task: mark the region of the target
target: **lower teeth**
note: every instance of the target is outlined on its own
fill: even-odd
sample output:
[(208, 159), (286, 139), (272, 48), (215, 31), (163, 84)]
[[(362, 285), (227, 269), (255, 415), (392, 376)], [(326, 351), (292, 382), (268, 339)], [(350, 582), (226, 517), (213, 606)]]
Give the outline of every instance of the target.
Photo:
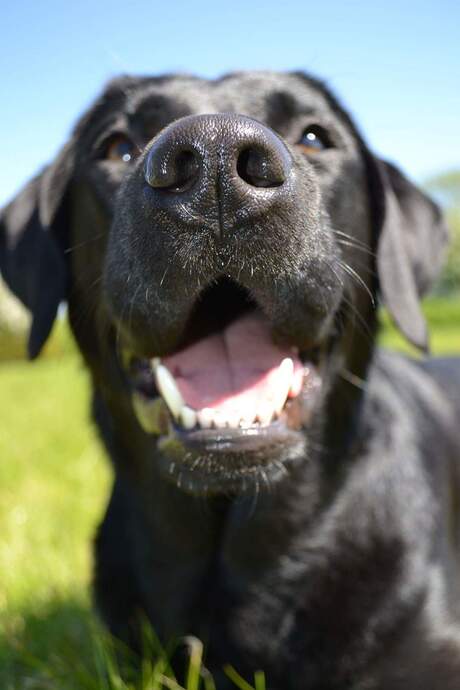
[[(240, 429), (259, 428), (265, 426), (277, 419), (279, 415), (275, 414), (269, 418), (247, 420), (239, 419), (233, 414), (233, 418), (227, 419), (211, 408), (205, 408), (197, 412), (184, 404), (176, 422), (187, 431), (196, 428), (206, 429), (215, 428), (219, 429), (228, 428)], [(171, 417), (174, 417), (161, 397), (151, 399), (137, 391), (132, 394), (132, 404), (139, 423), (146, 433), (158, 435), (164, 435), (168, 433)]]

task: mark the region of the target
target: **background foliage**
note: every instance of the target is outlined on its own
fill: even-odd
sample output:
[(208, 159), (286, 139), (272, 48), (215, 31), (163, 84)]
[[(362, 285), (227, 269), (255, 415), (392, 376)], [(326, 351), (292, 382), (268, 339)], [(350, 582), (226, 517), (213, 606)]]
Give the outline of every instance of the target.
[(439, 175), (430, 179), (426, 185), (427, 189), (443, 208), (449, 228), (451, 232), (451, 243), (447, 257), (446, 264), (437, 288), (437, 292), (441, 294), (453, 294), (460, 292), (460, 170), (453, 170)]

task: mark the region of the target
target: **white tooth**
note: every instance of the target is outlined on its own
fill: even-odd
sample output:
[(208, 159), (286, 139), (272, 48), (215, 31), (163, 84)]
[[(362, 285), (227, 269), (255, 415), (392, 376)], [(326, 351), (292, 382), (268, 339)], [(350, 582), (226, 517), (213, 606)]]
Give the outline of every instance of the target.
[(161, 359), (157, 357), (150, 359), (151, 366), (153, 371), (156, 371), (157, 367), (161, 364)]
[(272, 419), (274, 411), (273, 404), (267, 401), (264, 401), (260, 403), (258, 410), (257, 417), (261, 424), (262, 425), (268, 425)]
[(289, 379), (289, 383), (290, 383), (294, 372), (294, 363), (292, 359), (290, 358), (286, 358), (282, 360), (282, 361), (278, 370), (284, 374), (282, 375)]
[(278, 417), (280, 415), (285, 405), (288, 395), (290, 387), (290, 381), (285, 385), (284, 381), (282, 386), (280, 385), (276, 396), (273, 401), (273, 405), (275, 413)]
[(214, 411), (210, 408), (203, 408), (197, 412), (197, 416), (199, 425), (203, 428), (211, 428), (214, 418)]
[(165, 418), (168, 414), (162, 400), (159, 398), (152, 400), (137, 392), (132, 393), (132, 401), (133, 407), (140, 425), (146, 433), (151, 433), (160, 434), (165, 431)]
[(155, 378), (158, 389), (174, 417), (177, 419), (183, 406), (185, 404), (173, 376), (165, 366), (161, 364), (157, 364), (155, 371)]
[(240, 425), (241, 428), (246, 428), (250, 427), (253, 423), (255, 419), (255, 412), (251, 412), (253, 413), (247, 413), (241, 418)]
[(216, 427), (217, 428), (223, 428), (227, 426), (227, 420), (225, 416), (219, 411), (214, 409), (213, 420)]
[(239, 427), (239, 424), (241, 416), (240, 413), (236, 410), (229, 410), (226, 414), (227, 422), (228, 426), (235, 429)]
[(278, 383), (276, 395), (273, 401), (276, 416), (280, 414), (285, 404), (291, 386), (294, 370), (294, 365), (291, 358), (285, 358), (282, 362), (277, 373)]
[[(299, 393), (298, 384), (297, 380), (296, 382), (293, 375), (291, 387), (289, 391), (289, 395), (294, 397)], [(311, 374), (311, 370), (309, 366), (304, 366), (302, 373), (302, 378), (300, 382), (300, 386), (302, 387), (304, 383)]]
[(197, 422), (197, 415), (195, 411), (191, 408), (185, 405), (181, 409), (179, 417), (180, 422), (185, 429), (191, 429), (195, 427)]

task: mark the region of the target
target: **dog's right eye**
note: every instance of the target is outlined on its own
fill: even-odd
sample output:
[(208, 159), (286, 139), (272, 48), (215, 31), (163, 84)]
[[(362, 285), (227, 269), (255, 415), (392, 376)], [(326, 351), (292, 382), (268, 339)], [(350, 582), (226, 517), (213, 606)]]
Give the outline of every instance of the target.
[(317, 125), (311, 125), (305, 129), (300, 139), (297, 144), (305, 153), (314, 154), (333, 147), (328, 133), (321, 127)]
[(136, 158), (139, 153), (139, 150), (135, 143), (128, 138), (125, 134), (118, 133), (111, 136), (105, 143), (103, 150), (103, 158), (110, 161), (127, 163)]

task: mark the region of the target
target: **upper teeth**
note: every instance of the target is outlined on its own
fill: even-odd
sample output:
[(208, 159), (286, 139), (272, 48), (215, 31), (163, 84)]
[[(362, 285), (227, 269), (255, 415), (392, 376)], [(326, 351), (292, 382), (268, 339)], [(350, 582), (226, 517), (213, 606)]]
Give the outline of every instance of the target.
[(282, 361), (277, 373), (278, 384), (277, 388), (276, 395), (273, 401), (274, 411), (278, 416), (284, 406), (290, 390), (294, 371), (294, 364), (292, 358), (286, 358)]
[[(294, 365), (292, 358), (284, 358), (276, 372), (276, 385), (271, 389), (276, 391), (272, 396), (258, 403), (253, 411), (246, 410), (242, 412), (229, 406), (224, 405), (216, 409), (208, 407), (197, 410), (193, 409), (185, 403), (174, 377), (167, 367), (162, 364), (160, 358), (154, 358), (151, 362), (157, 388), (173, 417), (184, 428), (190, 430), (197, 426), (204, 428), (209, 428), (213, 426), (217, 428), (230, 427), (234, 428), (248, 427), (257, 421), (262, 425), (267, 425), (280, 414), (286, 402), (293, 381)], [(140, 410), (139, 400), (135, 399), (135, 410), (142, 418), (142, 425), (146, 431), (154, 431), (155, 425), (149, 423), (149, 415), (155, 408), (143, 405)]]
[(181, 423), (183, 427), (187, 429), (191, 429), (195, 427), (197, 423), (197, 413), (191, 408), (184, 404), (180, 412), (179, 418)]
[(158, 390), (167, 404), (171, 412), (176, 419), (180, 417), (182, 410), (185, 406), (185, 404), (181, 394), (177, 386), (174, 378), (168, 369), (160, 363), (158, 359), (152, 360), (156, 383)]

